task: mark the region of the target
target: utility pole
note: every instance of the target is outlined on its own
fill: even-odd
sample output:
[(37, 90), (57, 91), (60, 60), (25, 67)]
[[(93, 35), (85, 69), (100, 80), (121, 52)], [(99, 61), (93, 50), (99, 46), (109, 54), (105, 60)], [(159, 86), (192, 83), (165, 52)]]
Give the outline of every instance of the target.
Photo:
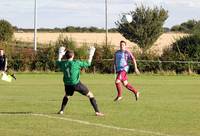
[(34, 9), (34, 51), (37, 51), (37, 0), (35, 0)]
[(108, 44), (108, 11), (107, 7), (108, 3), (107, 5), (107, 0), (105, 0), (105, 26), (106, 32), (105, 37), (106, 47)]

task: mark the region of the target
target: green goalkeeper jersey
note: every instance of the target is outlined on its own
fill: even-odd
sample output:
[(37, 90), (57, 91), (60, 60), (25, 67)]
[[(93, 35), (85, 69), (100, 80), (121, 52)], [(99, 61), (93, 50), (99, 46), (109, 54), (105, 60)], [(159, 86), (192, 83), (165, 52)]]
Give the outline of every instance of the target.
[(74, 85), (78, 83), (79, 83), (80, 79), (80, 69), (82, 68), (86, 68), (91, 65), (90, 63), (86, 61), (74, 60), (68, 60), (64, 61), (56, 61), (57, 66), (58, 66), (63, 73), (64, 74), (63, 79), (64, 84), (69, 85)]

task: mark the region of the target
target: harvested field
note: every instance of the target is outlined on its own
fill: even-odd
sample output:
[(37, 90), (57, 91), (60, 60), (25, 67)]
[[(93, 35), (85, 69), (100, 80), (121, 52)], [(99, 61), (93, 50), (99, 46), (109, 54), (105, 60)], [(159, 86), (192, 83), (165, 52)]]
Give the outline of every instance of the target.
[[(72, 40), (76, 41), (79, 46), (80, 46), (84, 43), (90, 44), (94, 44), (95, 43), (100, 44), (104, 43), (105, 39), (105, 33), (37, 33), (38, 44), (39, 43), (46, 43), (46, 44), (50, 43), (54, 43), (58, 38), (61, 35), (65, 37), (71, 38)], [(165, 33), (160, 36), (160, 37), (155, 43), (151, 50), (154, 51), (159, 54), (162, 54), (162, 50), (170, 46), (173, 42), (181, 37), (186, 36), (186, 34), (178, 33)], [(108, 33), (108, 42), (115, 46), (118, 46), (120, 41), (121, 40), (125, 40), (129, 46), (130, 48), (135, 47), (137, 47), (137, 45), (125, 39), (121, 34), (117, 33)], [(32, 33), (14, 33), (14, 38), (17, 40), (28, 42), (32, 42), (34, 34)]]

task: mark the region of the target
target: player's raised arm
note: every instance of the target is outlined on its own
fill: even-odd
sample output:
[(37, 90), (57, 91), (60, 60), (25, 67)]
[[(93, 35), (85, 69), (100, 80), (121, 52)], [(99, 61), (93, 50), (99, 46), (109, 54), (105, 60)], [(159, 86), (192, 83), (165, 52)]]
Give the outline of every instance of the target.
[(95, 47), (93, 47), (93, 46), (89, 48), (89, 55), (88, 62), (91, 64), (95, 51), (96, 50)]
[(60, 47), (58, 53), (58, 61), (61, 61), (62, 57), (64, 56), (66, 51), (65, 52), (65, 47)]

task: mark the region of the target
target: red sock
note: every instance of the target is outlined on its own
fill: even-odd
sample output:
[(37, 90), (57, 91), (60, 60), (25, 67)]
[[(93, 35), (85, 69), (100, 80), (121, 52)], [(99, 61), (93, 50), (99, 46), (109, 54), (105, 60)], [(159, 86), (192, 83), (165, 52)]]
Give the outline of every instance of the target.
[(126, 86), (127, 89), (131, 91), (135, 94), (138, 92), (133, 86), (130, 86), (132, 85), (128, 83)]
[(118, 95), (116, 96), (121, 97), (122, 93), (122, 88), (121, 83), (115, 83), (118, 93)]

